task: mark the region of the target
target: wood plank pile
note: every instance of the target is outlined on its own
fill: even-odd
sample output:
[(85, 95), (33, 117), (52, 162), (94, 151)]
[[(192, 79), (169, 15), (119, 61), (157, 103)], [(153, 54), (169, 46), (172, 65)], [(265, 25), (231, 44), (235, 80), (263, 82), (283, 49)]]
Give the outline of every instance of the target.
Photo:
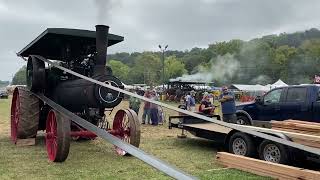
[(217, 162), (221, 164), (230, 168), (233, 168), (248, 172), (259, 175), (263, 176), (267, 176), (282, 180), (318, 180), (320, 176), (320, 172), (301, 168), (294, 167), (286, 165), (278, 164), (261, 160), (251, 158), (232, 154), (224, 152), (218, 152), (216, 156)]
[[(287, 120), (283, 121), (271, 121), (272, 130), (273, 129), (282, 131), (293, 132), (293, 133), (287, 133), (287, 134), (292, 140), (293, 141), (302, 144), (313, 147), (320, 148), (320, 123), (309, 122), (294, 120)], [(292, 134), (294, 133), (298, 133), (296, 134)]]
[(272, 129), (285, 130), (287, 131), (300, 133), (305, 134), (315, 135), (320, 136), (320, 123), (309, 122), (294, 120), (286, 120), (284, 121), (271, 121), (271, 123)]

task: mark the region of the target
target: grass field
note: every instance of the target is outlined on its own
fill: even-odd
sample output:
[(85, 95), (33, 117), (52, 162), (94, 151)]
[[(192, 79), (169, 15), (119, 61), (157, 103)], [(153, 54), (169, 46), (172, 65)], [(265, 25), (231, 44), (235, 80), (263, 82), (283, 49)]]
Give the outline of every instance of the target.
[[(90, 141), (72, 142), (70, 152), (67, 160), (63, 163), (52, 163), (47, 160), (47, 156), (44, 144), (45, 144), (43, 136), (38, 137), (36, 146), (24, 147), (17, 147), (10, 142), (9, 136), (10, 132), (9, 128), (10, 100), (0, 99), (0, 179), (63, 179), (171, 179), (169, 177), (134, 157), (121, 157), (116, 155), (111, 144), (100, 139)], [(262, 177), (236, 170), (223, 168), (214, 162), (215, 155), (217, 150), (217, 146), (214, 142), (189, 136), (189, 138), (183, 139), (176, 138), (176, 135), (181, 132), (177, 130), (169, 130), (166, 125), (155, 127), (144, 125), (141, 130), (142, 134), (140, 148), (149, 153), (201, 179), (225, 179), (230, 180), (235, 179), (270, 179), (265, 177)], [(127, 103), (123, 102), (119, 107), (127, 107)], [(167, 115), (173, 111), (166, 111)]]

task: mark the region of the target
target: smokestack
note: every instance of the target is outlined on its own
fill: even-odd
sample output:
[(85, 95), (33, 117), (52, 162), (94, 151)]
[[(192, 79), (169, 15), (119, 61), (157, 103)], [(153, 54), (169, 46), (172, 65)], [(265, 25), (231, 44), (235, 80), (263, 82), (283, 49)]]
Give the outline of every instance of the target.
[(103, 25), (96, 25), (96, 47), (97, 55), (96, 53), (95, 63), (94, 74), (105, 74), (106, 64), (107, 51), (108, 43), (108, 36), (109, 26)]

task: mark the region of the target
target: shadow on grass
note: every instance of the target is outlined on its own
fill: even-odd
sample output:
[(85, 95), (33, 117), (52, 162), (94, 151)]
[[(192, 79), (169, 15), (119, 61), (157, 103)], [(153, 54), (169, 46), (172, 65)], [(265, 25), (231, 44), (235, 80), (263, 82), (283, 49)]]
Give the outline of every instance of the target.
[(176, 138), (175, 141), (176, 144), (179, 145), (185, 145), (197, 147), (201, 147), (201, 148), (210, 150), (214, 149), (218, 149), (224, 144), (209, 140), (198, 138), (188, 138), (182, 139)]

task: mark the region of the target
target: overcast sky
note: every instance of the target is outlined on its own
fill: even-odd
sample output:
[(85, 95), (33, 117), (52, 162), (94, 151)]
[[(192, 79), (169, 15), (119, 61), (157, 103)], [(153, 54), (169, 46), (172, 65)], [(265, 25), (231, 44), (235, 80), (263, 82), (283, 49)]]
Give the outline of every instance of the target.
[(26, 1), (8, 0), (0, 0), (0, 80), (11, 80), (14, 73), (25, 63), (14, 55), (48, 27), (76, 28), (94, 30), (94, 25), (100, 23), (109, 25), (111, 33), (118, 34), (125, 37), (125, 41), (109, 48), (109, 52), (127, 52), (151, 50), (157, 50), (159, 44), (168, 44), (170, 50), (185, 50), (197, 46), (206, 48), (208, 44), (219, 41), (224, 41), (236, 38), (246, 40), (264, 35), (285, 32), (300, 31), (314, 27), (320, 28), (320, 0), (314, 0), (263, 0), (147, 0), (70, 0), (30, 0)]

